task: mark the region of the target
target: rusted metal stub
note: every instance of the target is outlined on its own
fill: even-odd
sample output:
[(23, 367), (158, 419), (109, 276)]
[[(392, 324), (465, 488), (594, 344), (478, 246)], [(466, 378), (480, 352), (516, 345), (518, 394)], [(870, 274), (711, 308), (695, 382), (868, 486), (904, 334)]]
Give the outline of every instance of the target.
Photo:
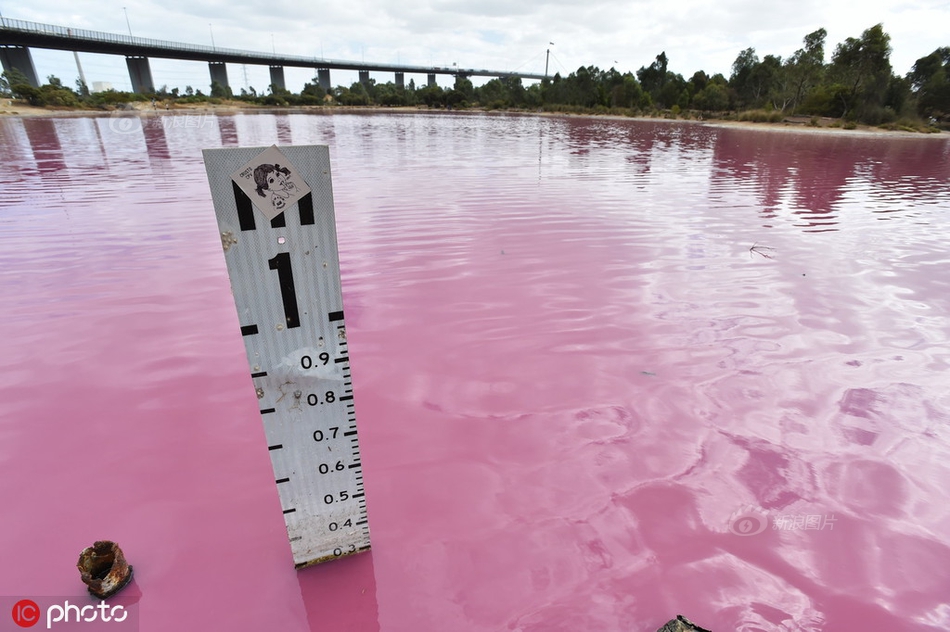
[(82, 580), (87, 586), (90, 593), (97, 598), (105, 599), (119, 592), (132, 578), (132, 567), (128, 564), (120, 547), (112, 541), (96, 541), (94, 545), (83, 550), (77, 564)]

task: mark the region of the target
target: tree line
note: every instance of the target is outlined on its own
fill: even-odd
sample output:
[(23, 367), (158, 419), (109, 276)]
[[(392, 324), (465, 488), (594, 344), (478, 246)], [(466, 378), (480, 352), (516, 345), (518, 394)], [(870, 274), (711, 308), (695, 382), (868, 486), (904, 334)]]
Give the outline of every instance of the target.
[(905, 76), (894, 74), (890, 61), (890, 37), (879, 23), (835, 46), (829, 62), (825, 62), (826, 31), (822, 28), (804, 36), (802, 47), (786, 58), (770, 54), (760, 58), (754, 48), (743, 49), (732, 64), (730, 77), (697, 71), (688, 79), (669, 69), (669, 59), (662, 51), (650, 65), (639, 68), (636, 73), (586, 66), (563, 77), (559, 74), (526, 87), (518, 77), (495, 78), (476, 88), (469, 79), (459, 75), (451, 88), (432, 86), (417, 87), (412, 79), (405, 87), (371, 80), (325, 90), (313, 79), (298, 94), (273, 86), (259, 94), (253, 87), (236, 94), (214, 82), (208, 95), (188, 87), (182, 92), (164, 87), (149, 96), (110, 91), (91, 94), (81, 81), (73, 91), (52, 75), (46, 85), (33, 89), (17, 71), (2, 73), (0, 92), (37, 104), (72, 107), (114, 105), (123, 101), (157, 99), (188, 103), (229, 98), (262, 105), (330, 105), (425, 106), (437, 108), (537, 109), (623, 113), (716, 116), (738, 112), (757, 112), (767, 120), (780, 120), (788, 114), (830, 117), (873, 125), (913, 121), (950, 126), (950, 47), (942, 47), (917, 61)]

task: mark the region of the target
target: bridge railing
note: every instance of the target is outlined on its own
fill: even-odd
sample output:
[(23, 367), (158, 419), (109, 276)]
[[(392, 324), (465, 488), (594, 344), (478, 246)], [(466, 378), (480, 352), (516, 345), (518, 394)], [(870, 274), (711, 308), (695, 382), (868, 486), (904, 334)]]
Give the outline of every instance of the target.
[[(404, 66), (397, 64), (367, 64), (344, 60), (288, 55), (191, 44), (116, 34), (77, 28), (59, 26), (14, 19), (2, 18), (0, 22), (0, 31), (16, 31), (31, 35), (46, 35), (68, 39), (90, 42), (114, 44), (204, 55), (226, 56), (257, 61), (262, 60), (273, 61), (275, 65), (291, 62), (316, 68), (342, 65), (350, 67), (356, 65), (384, 67), (399, 72), (431, 73), (465, 75), (499, 76), (519, 73), (503, 73), (480, 69), (471, 69), (440, 67)], [(530, 73), (522, 76), (540, 78)]]
[(312, 62), (316, 65), (323, 63), (348, 63), (340, 60), (289, 55), (279, 55), (271, 53), (250, 51), (213, 46), (187, 44), (178, 42), (122, 35), (76, 28), (51, 25), (15, 19), (3, 18), (0, 28), (7, 30), (13, 30), (31, 34), (42, 34), (97, 42), (159, 48), (176, 51), (237, 56), (258, 58), (271, 58), (276, 61), (292, 59), (299, 61)]

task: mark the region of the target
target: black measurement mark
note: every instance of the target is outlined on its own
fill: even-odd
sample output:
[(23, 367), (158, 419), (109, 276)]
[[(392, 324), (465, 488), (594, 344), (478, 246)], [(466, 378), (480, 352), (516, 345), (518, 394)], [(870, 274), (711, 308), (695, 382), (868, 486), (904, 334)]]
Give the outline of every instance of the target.
[(270, 408), (268, 409), (263, 409), (259, 412), (263, 415), (264, 414), (268, 414), (276, 412), (274, 408)]
[(342, 401), (348, 401), (353, 399), (353, 396), (351, 395), (348, 395), (338, 398)]
[(348, 361), (348, 356), (342, 356), (344, 357), (337, 358), (333, 361), (336, 363), (342, 363)]
[(253, 205), (250, 199), (243, 191), (236, 182), (232, 180), (233, 191), (234, 193), (240, 228), (241, 231), (256, 230)]
[(257, 373), (252, 373), (250, 377), (255, 378), (263, 377), (267, 376), (267, 372), (261, 372)]
[(296, 511), (295, 507), (294, 509), (288, 509), (283, 511), (283, 514), (288, 514), (296, 512)]
[(362, 492), (360, 492), (353, 495), (352, 498), (360, 498), (364, 496), (365, 494)]
[(296, 296), (291, 265), (290, 253), (279, 253), (273, 258), (267, 261), (271, 270), (277, 270), (286, 320), (287, 328), (295, 328), (300, 326), (300, 322)]
[(311, 225), (315, 224), (312, 193), (308, 193), (298, 201), (300, 220), (301, 225)]
[(281, 478), (283, 479), (278, 479), (276, 480), (276, 484), (280, 484), (285, 483), (290, 481), (290, 478)]
[[(233, 194), (234, 193), (240, 227), (241, 231), (256, 230), (256, 225), (252, 201), (232, 179)], [(312, 194), (308, 193), (298, 201), (298, 206), (301, 225), (311, 225), (315, 224)], [(280, 228), (286, 226), (286, 213), (279, 213), (271, 222), (271, 228)]]
[(328, 314), (329, 322), (334, 322), (343, 320), (344, 316), (343, 311), (335, 311), (337, 312), (332, 312)]
[(345, 436), (352, 436), (357, 434), (357, 431), (353, 430), (353, 431), (346, 432), (342, 435)]
[(249, 325), (241, 327), (241, 332), (242, 336), (246, 336), (251, 335), (258, 334), (258, 329), (257, 325)]
[(358, 468), (361, 466), (361, 462), (358, 461), (348, 466), (350, 468), (348, 469), (353, 469)]
[(272, 451), (274, 450), (283, 449), (283, 445), (281, 444), (278, 444), (274, 445), (268, 446), (268, 450)]
[(297, 537), (290, 538), (289, 541), (292, 542), (298, 541), (302, 539), (304, 537), (302, 536), (295, 536)]

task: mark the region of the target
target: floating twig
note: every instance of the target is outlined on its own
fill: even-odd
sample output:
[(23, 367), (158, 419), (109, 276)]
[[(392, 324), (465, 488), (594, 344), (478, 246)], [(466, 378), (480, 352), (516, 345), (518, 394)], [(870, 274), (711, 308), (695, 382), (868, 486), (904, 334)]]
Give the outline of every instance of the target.
[(764, 246), (759, 246), (756, 241), (749, 250), (751, 258), (751, 253), (755, 253), (765, 258), (770, 259), (775, 258), (770, 254), (763, 251), (774, 251), (775, 248)]

